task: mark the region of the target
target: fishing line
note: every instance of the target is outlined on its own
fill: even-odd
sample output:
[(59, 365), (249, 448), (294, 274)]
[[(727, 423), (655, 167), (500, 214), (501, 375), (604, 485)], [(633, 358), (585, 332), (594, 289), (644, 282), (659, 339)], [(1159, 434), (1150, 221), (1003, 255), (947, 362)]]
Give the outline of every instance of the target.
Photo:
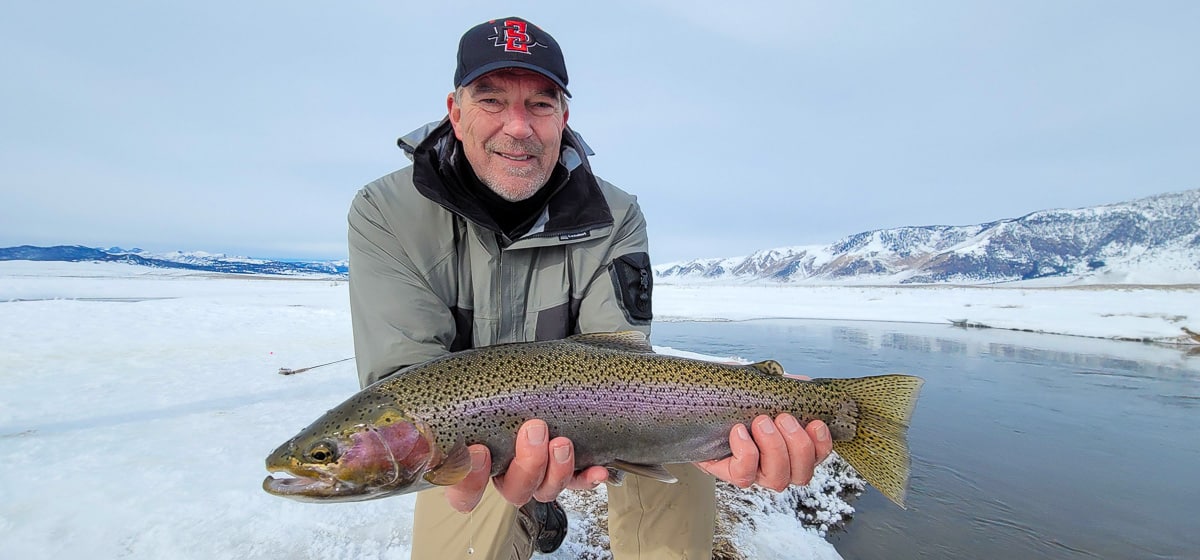
[(470, 528), (467, 552), (468, 556), (475, 554), (473, 544), (476, 531), (476, 527), (474, 523), (474, 508), (468, 514), (468, 524)]
[(356, 357), (352, 356), (351, 357), (313, 366), (297, 369), (283, 368), (279, 368), (278, 373), (282, 375), (291, 375), (305, 372), (310, 370), (354, 359)]

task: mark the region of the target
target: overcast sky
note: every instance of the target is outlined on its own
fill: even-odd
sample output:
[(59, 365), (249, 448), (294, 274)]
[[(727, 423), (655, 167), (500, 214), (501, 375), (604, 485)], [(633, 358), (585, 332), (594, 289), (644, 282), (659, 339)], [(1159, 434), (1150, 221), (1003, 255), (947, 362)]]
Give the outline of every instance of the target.
[(70, 244), (209, 251), (261, 257), (343, 258), (346, 210), (358, 187), (407, 164), (394, 138), (444, 114), (460, 35), (473, 24), (511, 15), (526, 17), (554, 35), (565, 51), (573, 97), (569, 122), (597, 152), (592, 165), (599, 175), (638, 195), (648, 219), (655, 263), (698, 257), (728, 257), (779, 246), (825, 244), (859, 231), (907, 225), (980, 223), (1049, 208), (1090, 206), (1200, 187), (1200, 2), (1019, 1), (811, 2), (794, 1), (512, 2), (351, 1), (67, 2), (6, 2), (0, 21), (0, 246)]

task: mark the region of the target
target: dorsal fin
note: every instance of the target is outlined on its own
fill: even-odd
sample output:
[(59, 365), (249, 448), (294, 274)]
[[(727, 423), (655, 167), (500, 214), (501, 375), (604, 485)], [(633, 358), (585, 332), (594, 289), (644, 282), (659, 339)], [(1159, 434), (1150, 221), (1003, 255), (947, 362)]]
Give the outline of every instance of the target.
[(783, 376), (785, 372), (783, 366), (774, 360), (766, 360), (750, 364), (749, 366), (764, 374), (774, 376)]
[(571, 336), (568, 340), (601, 348), (636, 353), (654, 353), (653, 348), (647, 339), (645, 334), (639, 331), (628, 331), (580, 334)]

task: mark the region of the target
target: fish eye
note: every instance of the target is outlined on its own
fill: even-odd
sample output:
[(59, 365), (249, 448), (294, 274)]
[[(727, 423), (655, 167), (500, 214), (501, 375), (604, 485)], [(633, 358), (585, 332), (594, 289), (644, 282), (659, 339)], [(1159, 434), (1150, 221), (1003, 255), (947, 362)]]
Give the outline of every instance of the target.
[(309, 460), (319, 463), (327, 463), (336, 460), (336, 454), (334, 446), (328, 441), (323, 440), (315, 443), (307, 450), (306, 455)]

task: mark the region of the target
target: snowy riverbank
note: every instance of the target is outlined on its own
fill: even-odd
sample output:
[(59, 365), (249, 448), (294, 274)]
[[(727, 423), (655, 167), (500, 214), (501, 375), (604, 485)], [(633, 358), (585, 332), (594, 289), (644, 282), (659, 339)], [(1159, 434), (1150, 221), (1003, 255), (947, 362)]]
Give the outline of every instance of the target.
[[(407, 558), (412, 495), (356, 504), (314, 505), (278, 499), (260, 491), (265, 453), (316, 416), (358, 389), (351, 361), (306, 374), (284, 377), (275, 371), (329, 362), (352, 355), (346, 282), (337, 280), (189, 274), (108, 263), (40, 263), (0, 261), (0, 440), (5, 441), (10, 476), (0, 483), (0, 546), (13, 558), (95, 557), (100, 558)], [(691, 287), (659, 286), (654, 304), (658, 320), (736, 320), (773, 317), (939, 322), (964, 319), (994, 326), (1093, 336), (1172, 340), (1183, 326), (1200, 327), (1200, 298), (1196, 288), (1044, 289), (955, 288)], [(833, 548), (815, 533), (796, 530), (774, 514), (766, 514), (757, 532), (737, 537), (765, 558), (839, 558)], [(556, 557), (568, 558), (589, 546), (577, 540)]]
[(739, 320), (769, 318), (796, 318), (905, 322), (947, 324), (959, 321), (976, 326), (1078, 336), (1182, 344), (1195, 344), (1181, 329), (1200, 331), (1200, 284), (1167, 286), (1001, 287), (958, 286), (679, 286), (665, 285), (656, 287), (654, 306), (657, 320)]

